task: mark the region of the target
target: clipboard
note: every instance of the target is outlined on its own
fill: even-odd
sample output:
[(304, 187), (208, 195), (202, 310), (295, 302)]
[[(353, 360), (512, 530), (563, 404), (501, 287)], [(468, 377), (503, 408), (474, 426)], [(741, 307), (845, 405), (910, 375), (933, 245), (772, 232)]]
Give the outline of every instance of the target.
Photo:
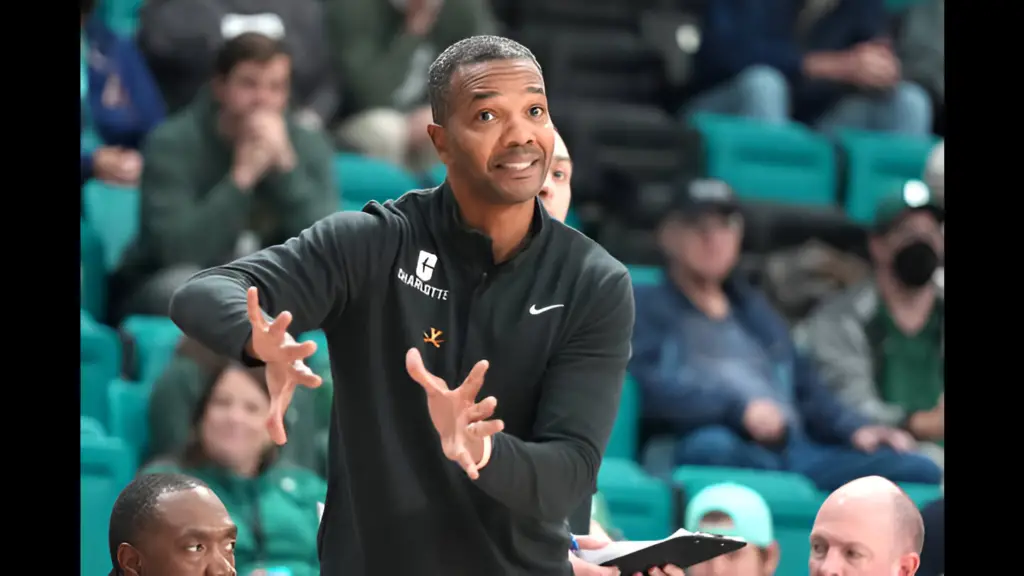
[(686, 568), (742, 548), (748, 544), (744, 540), (702, 533), (693, 533), (683, 530), (679, 530), (668, 538), (657, 541), (639, 541), (615, 542), (597, 550), (582, 550), (577, 553), (579, 557), (589, 563), (618, 568), (624, 575), (639, 572), (646, 574), (650, 568), (664, 566), (670, 564)]

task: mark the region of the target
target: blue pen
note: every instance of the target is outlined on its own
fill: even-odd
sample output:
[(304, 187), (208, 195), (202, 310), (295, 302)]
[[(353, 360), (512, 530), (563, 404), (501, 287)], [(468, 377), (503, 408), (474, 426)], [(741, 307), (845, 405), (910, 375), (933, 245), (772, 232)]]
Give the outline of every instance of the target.
[(578, 543), (574, 535), (570, 533), (571, 542), (570, 545), (570, 551), (575, 554), (576, 553), (580, 550)]

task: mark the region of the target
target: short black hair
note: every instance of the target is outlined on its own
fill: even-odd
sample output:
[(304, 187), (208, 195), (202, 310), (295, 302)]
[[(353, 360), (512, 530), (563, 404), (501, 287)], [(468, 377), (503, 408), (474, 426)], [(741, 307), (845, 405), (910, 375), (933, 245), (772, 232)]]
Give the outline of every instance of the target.
[(261, 63), (266, 63), (278, 56), (289, 54), (283, 41), (257, 32), (245, 32), (228, 40), (221, 46), (216, 55), (214, 68), (217, 76), (226, 78), (240, 63), (253, 61)]
[(452, 76), (462, 66), (484, 62), (504, 60), (530, 60), (541, 73), (543, 70), (532, 52), (525, 46), (508, 38), (490, 35), (477, 35), (461, 40), (450, 46), (439, 55), (430, 66), (428, 74), (428, 94), (434, 123), (441, 124), (446, 120), (449, 114), (449, 104), (448, 100)]
[(165, 494), (185, 491), (207, 486), (204, 482), (187, 475), (176, 473), (158, 473), (154, 474), (144, 474), (137, 477), (122, 490), (114, 504), (110, 519), (108, 537), (109, 550), (113, 567), (112, 575), (122, 574), (117, 559), (117, 550), (121, 543), (136, 545), (139, 536), (154, 518), (159, 497)]

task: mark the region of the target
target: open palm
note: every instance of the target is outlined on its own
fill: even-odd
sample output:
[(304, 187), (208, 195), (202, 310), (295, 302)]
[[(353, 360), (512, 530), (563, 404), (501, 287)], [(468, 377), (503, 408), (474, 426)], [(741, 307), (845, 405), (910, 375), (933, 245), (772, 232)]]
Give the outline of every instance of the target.
[(303, 385), (312, 388), (320, 387), (322, 380), (303, 361), (313, 355), (317, 348), (316, 343), (311, 341), (298, 343), (288, 334), (287, 329), (293, 318), (289, 312), (283, 312), (275, 319), (268, 322), (259, 304), (257, 288), (251, 286), (247, 293), (248, 316), (252, 327), (251, 345), (254, 355), (266, 364), (265, 372), (271, 400), (270, 412), (267, 424), (272, 440), (279, 445), (283, 445), (287, 439), (284, 424), (284, 415), (287, 411), (297, 385)]
[(431, 420), (440, 438), (445, 456), (460, 465), (471, 479), (479, 478), (478, 463), (472, 456), (471, 446), (501, 431), (504, 427), (502, 420), (488, 420), (495, 412), (497, 401), (493, 396), (478, 402), (474, 401), (481, 388), (489, 365), (486, 360), (478, 362), (459, 388), (451, 390), (443, 380), (427, 371), (418, 350), (413, 348), (407, 352), (406, 365), (409, 375), (424, 388), (427, 395), (427, 404)]

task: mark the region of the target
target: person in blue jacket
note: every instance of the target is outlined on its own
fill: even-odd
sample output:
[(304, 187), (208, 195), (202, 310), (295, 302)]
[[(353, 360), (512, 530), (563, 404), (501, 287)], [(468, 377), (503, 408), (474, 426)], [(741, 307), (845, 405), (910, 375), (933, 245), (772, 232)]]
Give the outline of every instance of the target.
[(929, 458), (912, 452), (915, 443), (905, 431), (870, 423), (856, 412), (845, 408), (820, 381), (810, 361), (796, 349), (784, 319), (772, 308), (765, 296), (734, 272), (740, 251), (743, 223), (733, 192), (723, 181), (698, 179), (683, 183), (659, 230), (658, 239), (667, 261), (665, 279), (659, 284), (635, 288), (636, 314), (630, 371), (641, 388), (646, 427), (669, 430), (675, 439), (675, 465), (700, 465), (787, 471), (802, 474), (826, 492), (859, 477), (877, 475), (895, 482), (940, 483), (941, 471)]
[(738, 115), (776, 123), (794, 119), (830, 133), (842, 127), (926, 136), (932, 132), (933, 104), (925, 88), (902, 77), (900, 62), (893, 49), (888, 34), (889, 17), (882, 0), (716, 0), (707, 4), (702, 33), (702, 42), (695, 59), (694, 96), (685, 111)]
[(164, 119), (165, 113), (163, 100), (143, 58), (130, 39), (121, 38), (108, 29), (102, 19), (91, 16), (98, 0), (80, 0), (82, 29), (81, 36), (81, 185), (93, 178), (115, 185), (135, 186), (141, 174), (142, 158), (138, 151), (146, 134)]

